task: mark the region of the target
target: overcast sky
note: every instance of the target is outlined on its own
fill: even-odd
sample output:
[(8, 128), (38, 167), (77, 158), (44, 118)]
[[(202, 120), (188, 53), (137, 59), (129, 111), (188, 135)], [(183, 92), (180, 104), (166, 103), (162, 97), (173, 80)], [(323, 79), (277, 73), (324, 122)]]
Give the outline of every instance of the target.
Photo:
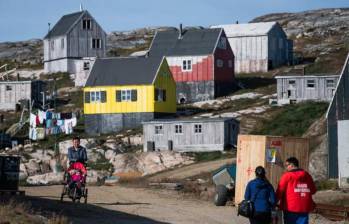
[(78, 11), (80, 4), (91, 13), (107, 33), (114, 31), (122, 31), (151, 26), (178, 26), (179, 22), (186, 26), (204, 26), (233, 23), (237, 20), (241, 23), (250, 21), (254, 18), (268, 13), (283, 12), (298, 12), (313, 9), (328, 8), (349, 7), (349, 0), (219, 0), (121, 0), (0, 0), (0, 42), (26, 40), (34, 38), (41, 38), (47, 33), (49, 21), (53, 25), (57, 22), (62, 15)]

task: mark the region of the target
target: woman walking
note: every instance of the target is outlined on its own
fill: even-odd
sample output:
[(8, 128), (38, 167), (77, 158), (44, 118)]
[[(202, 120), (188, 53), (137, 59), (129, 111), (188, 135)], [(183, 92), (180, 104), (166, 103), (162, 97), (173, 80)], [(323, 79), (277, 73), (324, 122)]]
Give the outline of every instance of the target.
[(275, 207), (276, 201), (275, 192), (272, 186), (266, 178), (265, 173), (266, 175), (265, 169), (261, 166), (257, 166), (255, 172), (256, 178), (248, 183), (245, 193), (245, 200), (253, 201), (254, 205), (254, 213), (253, 217), (249, 219), (251, 224), (270, 224), (272, 220), (271, 219), (271, 210)]

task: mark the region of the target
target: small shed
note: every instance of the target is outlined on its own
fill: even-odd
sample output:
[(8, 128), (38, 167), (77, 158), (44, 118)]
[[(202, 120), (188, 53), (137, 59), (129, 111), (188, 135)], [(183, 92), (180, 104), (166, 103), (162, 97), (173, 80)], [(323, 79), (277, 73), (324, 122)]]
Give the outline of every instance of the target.
[(276, 189), (278, 183), (285, 169), (283, 164), (286, 159), (293, 156), (299, 160), (300, 164), (300, 168), (307, 170), (309, 161), (309, 140), (306, 138), (293, 138), (285, 137), (250, 135), (238, 135), (237, 160), (237, 167), (235, 193), (235, 204), (239, 203), (243, 200), (246, 187), (249, 181), (255, 178), (254, 170), (258, 166), (263, 166), (266, 170), (267, 178), (274, 187)]
[(0, 81), (0, 110), (14, 110), (19, 109), (20, 101), (25, 100), (29, 102), (42, 103), (43, 96), (42, 93), (45, 89), (45, 82), (38, 80), (33, 81)]
[(237, 140), (237, 136), (239, 132), (239, 122), (233, 118), (204, 118), (202, 119), (171, 119), (155, 120), (147, 122), (143, 122), (144, 146), (144, 151), (163, 150), (169, 150), (187, 152), (218, 151), (222, 151), (229, 146), (236, 146)]
[(308, 100), (319, 101), (323, 101), (330, 102), (334, 94), (339, 78), (339, 76), (335, 75), (329, 75), (321, 74), (313, 75), (291, 74), (285, 75), (279, 75), (275, 77), (277, 81), (277, 96), (278, 104), (288, 104), (294, 102), (299, 102)]
[(261, 22), (259, 23), (235, 24), (230, 24), (213, 26), (212, 28), (222, 28), (224, 29), (235, 57), (235, 73), (267, 72), (268, 70), (288, 64), (292, 63), (293, 59), (293, 41), (288, 39), (286, 34), (280, 25), (276, 22)]

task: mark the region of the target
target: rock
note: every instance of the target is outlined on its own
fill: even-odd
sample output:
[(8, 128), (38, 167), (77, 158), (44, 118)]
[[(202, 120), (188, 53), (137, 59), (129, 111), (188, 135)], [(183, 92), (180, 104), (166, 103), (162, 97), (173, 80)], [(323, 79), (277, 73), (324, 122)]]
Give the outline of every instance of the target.
[(52, 150), (46, 150), (38, 149), (34, 152), (31, 152), (30, 155), (33, 159), (37, 159), (45, 161), (50, 161), (54, 155), (54, 151)]
[(137, 135), (133, 136), (125, 137), (121, 139), (124, 143), (132, 145), (139, 145), (143, 144), (143, 139), (142, 141), (143, 136), (141, 135)]
[(115, 151), (113, 150), (107, 150), (105, 153), (105, 158), (110, 161), (110, 160), (116, 156), (117, 155)]
[(104, 171), (88, 170), (86, 182), (89, 184), (102, 184), (106, 178), (106, 177), (110, 175), (108, 173)]
[(33, 145), (29, 144), (28, 144), (24, 146), (24, 152), (32, 152), (34, 150)]
[(27, 183), (31, 185), (48, 185), (61, 184), (63, 181), (63, 177), (64, 173), (63, 172), (53, 173), (51, 173), (53, 172), (44, 174), (40, 175), (30, 176), (27, 178)]
[(165, 170), (171, 168), (185, 164), (189, 164), (193, 162), (192, 158), (188, 157), (176, 152), (145, 152), (147, 153), (130, 154), (124, 153), (126, 154), (119, 154), (110, 160), (114, 168), (114, 175), (118, 175), (128, 173), (140, 173), (144, 176)]
[(99, 152), (98, 151), (97, 149), (93, 149), (91, 150), (87, 150), (87, 155), (89, 163), (90, 162), (96, 162), (104, 157), (104, 155)]
[(58, 160), (52, 159), (49, 161), (50, 170), (51, 169), (53, 173), (61, 172), (62, 170), (62, 165), (58, 162), (56, 161)]
[(19, 180), (26, 180), (28, 176), (27, 170), (24, 164), (21, 163), (20, 166)]
[(113, 142), (108, 141), (107, 142), (103, 144), (103, 146), (109, 149), (116, 150), (117, 149), (117, 145), (119, 145), (115, 142), (117, 141), (111, 141)]
[(35, 175), (41, 172), (41, 169), (39, 163), (41, 162), (36, 159), (30, 159), (28, 163), (24, 164), (26, 168), (28, 175), (31, 176)]

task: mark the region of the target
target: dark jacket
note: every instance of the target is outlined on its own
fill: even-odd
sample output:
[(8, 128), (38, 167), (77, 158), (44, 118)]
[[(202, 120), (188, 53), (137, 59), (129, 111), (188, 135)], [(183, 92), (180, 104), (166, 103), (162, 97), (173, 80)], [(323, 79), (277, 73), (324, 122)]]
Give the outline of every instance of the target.
[(77, 150), (73, 149), (75, 148), (73, 147), (68, 148), (68, 156), (69, 162), (77, 162), (86, 163), (87, 159), (87, 153), (85, 148), (81, 146), (79, 146)]
[(254, 201), (255, 211), (258, 212), (270, 212), (274, 207), (276, 203), (276, 199), (275, 192), (272, 185), (267, 181), (263, 179), (259, 178), (250, 181), (247, 186), (246, 188), (245, 195), (245, 200), (252, 200)]

